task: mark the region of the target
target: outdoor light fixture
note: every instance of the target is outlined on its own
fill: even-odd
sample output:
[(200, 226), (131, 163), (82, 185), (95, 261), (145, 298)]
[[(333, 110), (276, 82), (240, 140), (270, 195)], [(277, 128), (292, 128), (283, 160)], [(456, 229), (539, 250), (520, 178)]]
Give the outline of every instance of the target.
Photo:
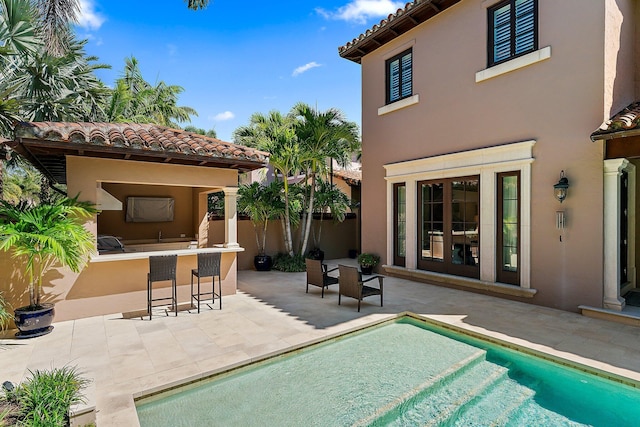
[(554, 184), (554, 193), (556, 198), (562, 203), (565, 198), (566, 198), (569, 185), (568, 179), (566, 178), (563, 169), (560, 175), (560, 179), (557, 184)]

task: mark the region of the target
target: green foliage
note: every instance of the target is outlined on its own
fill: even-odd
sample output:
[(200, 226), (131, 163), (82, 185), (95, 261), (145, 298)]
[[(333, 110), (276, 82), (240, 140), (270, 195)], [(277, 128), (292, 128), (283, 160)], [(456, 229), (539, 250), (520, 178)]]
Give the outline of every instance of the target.
[(284, 253), (279, 253), (274, 257), (272, 269), (285, 272), (302, 272), (306, 271), (306, 267), (304, 257), (300, 255), (296, 255), (292, 256), (288, 254)]
[(378, 255), (369, 253), (361, 253), (360, 255), (359, 253), (357, 260), (360, 265), (364, 267), (374, 267), (380, 262), (380, 258)]
[(7, 309), (7, 304), (2, 294), (0, 292), (0, 331), (4, 331), (7, 327), (9, 322), (13, 317)]
[(220, 191), (221, 192), (209, 193), (207, 196), (207, 200), (208, 208), (207, 212), (216, 216), (224, 216), (224, 212), (225, 206), (224, 204), (225, 198), (224, 192)]
[(214, 138), (217, 138), (217, 134), (215, 130), (215, 129), (206, 130), (202, 128), (198, 128), (192, 125), (184, 126), (184, 130), (190, 132)]
[(31, 375), (12, 392), (13, 396), (9, 397), (15, 399), (20, 409), (20, 425), (39, 427), (63, 427), (69, 425), (68, 413), (71, 406), (84, 401), (81, 391), (88, 385), (89, 381), (82, 377), (74, 367), (66, 366), (62, 368), (56, 368), (49, 371), (29, 371)]
[(0, 250), (12, 253), (14, 257), (27, 259), (26, 268), (29, 279), (30, 306), (39, 306), (42, 289), (42, 279), (45, 273), (57, 263), (68, 267), (76, 273), (82, 270), (94, 248), (94, 236), (83, 226), (82, 221), (96, 212), (91, 204), (78, 201), (77, 197), (62, 199), (53, 203), (34, 206), (23, 204), (16, 206), (0, 200), (0, 217), (3, 221), (0, 225)]
[(249, 216), (255, 229), (257, 247), (259, 255), (264, 255), (266, 250), (266, 240), (268, 224), (269, 220), (278, 218), (284, 213), (284, 204), (281, 197), (283, 185), (279, 182), (273, 182), (265, 187), (258, 182), (254, 182), (249, 185), (241, 185), (238, 191), (238, 207), (239, 211)]

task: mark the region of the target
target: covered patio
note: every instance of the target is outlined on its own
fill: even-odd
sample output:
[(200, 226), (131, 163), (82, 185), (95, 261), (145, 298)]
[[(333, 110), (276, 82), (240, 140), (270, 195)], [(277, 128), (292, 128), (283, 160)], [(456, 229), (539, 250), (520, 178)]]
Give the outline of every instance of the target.
[[(120, 313), (56, 323), (52, 333), (39, 339), (21, 342), (10, 339), (1, 340), (0, 363), (3, 367), (3, 380), (20, 381), (29, 370), (75, 365), (93, 382), (87, 394), (89, 406), (95, 405), (98, 426), (138, 426), (134, 397), (182, 384), (288, 349), (381, 320), (391, 318), (405, 310), (518, 346), (576, 362), (613, 378), (625, 377), (628, 382), (640, 384), (640, 360), (636, 357), (640, 350), (636, 327), (585, 317), (574, 313), (390, 277), (385, 278), (385, 304), (382, 308), (374, 300), (365, 300), (360, 313), (356, 312), (356, 300), (346, 300), (338, 307), (336, 287), (330, 287), (323, 300), (318, 289), (305, 294), (304, 273), (239, 271), (237, 294), (226, 297), (224, 311), (204, 309), (201, 314), (181, 312), (178, 317), (157, 317), (151, 322), (138, 318), (124, 319)], [(355, 260), (328, 260), (329, 267)]]
[[(149, 255), (178, 254), (177, 278), (179, 303), (189, 301), (190, 270), (196, 267), (196, 255), (201, 252), (220, 252), (222, 256), (222, 294), (229, 295), (236, 293), (237, 253), (245, 250), (238, 244), (236, 201), (239, 173), (262, 168), (268, 164), (268, 153), (188, 132), (151, 124), (113, 123), (43, 123), (20, 123), (15, 127), (15, 140), (4, 142), (33, 164), (56, 187), (65, 183), (67, 194), (95, 204), (99, 212), (84, 225), (96, 236), (96, 249), (101, 249), (98, 245), (98, 235), (118, 239), (125, 247), (95, 254), (81, 274), (74, 274), (66, 269), (58, 269), (45, 276), (45, 301), (56, 303), (56, 319), (60, 321), (104, 314), (146, 311), (146, 282)], [(15, 308), (25, 304), (24, 281), (9, 255), (2, 253), (0, 257), (0, 290)], [(208, 228), (208, 195), (214, 192), (224, 192), (225, 204), (224, 229), (216, 234)], [(148, 204), (139, 209), (143, 201)]]

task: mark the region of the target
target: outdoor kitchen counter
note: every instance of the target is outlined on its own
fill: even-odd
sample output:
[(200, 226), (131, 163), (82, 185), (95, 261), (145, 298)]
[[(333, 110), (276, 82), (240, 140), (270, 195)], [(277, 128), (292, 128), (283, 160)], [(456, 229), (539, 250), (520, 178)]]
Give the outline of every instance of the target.
[(232, 253), (243, 252), (245, 248), (239, 247), (234, 247), (228, 248), (221, 245), (207, 248), (184, 249), (162, 250), (131, 252), (117, 253), (97, 255), (91, 256), (90, 263), (117, 261), (135, 260), (140, 259), (145, 259), (155, 255), (172, 255), (185, 256), (194, 255), (200, 253), (220, 252), (221, 253)]

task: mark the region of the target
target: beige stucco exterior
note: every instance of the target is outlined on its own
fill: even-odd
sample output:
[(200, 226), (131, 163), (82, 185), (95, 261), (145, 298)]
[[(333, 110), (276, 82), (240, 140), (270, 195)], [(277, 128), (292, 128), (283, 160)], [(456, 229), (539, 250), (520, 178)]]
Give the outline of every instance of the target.
[[(67, 182), (69, 195), (79, 195), (80, 200), (96, 203), (98, 185), (107, 190), (120, 201), (125, 202), (127, 196), (152, 196), (173, 197), (175, 201), (174, 222), (152, 223), (126, 223), (124, 211), (104, 211), (87, 221), (86, 226), (92, 232), (119, 236), (125, 241), (157, 242), (158, 230), (162, 230), (163, 242), (178, 241), (183, 233), (188, 241), (199, 235), (198, 246), (203, 249), (217, 244), (222, 255), (221, 275), (223, 296), (236, 292), (237, 253), (244, 249), (238, 246), (235, 209), (230, 212), (215, 240), (209, 239), (206, 193), (223, 190), (233, 196), (234, 207), (238, 179), (237, 170), (108, 159), (67, 156)], [(56, 302), (56, 317), (59, 321), (103, 314), (146, 310), (148, 256), (162, 252), (145, 252), (145, 256), (130, 255), (131, 259), (118, 259), (113, 255), (94, 255), (84, 270), (79, 275), (62, 268), (49, 272), (45, 278), (45, 301)], [(0, 289), (13, 307), (27, 304), (26, 281), (20, 274), (19, 263), (4, 252), (0, 257)], [(188, 302), (191, 270), (197, 267), (196, 254), (183, 252), (178, 256), (177, 277), (179, 303)], [(157, 285), (168, 287), (168, 282)]]
[[(464, 0), (362, 58), (363, 114), (362, 250), (386, 255), (383, 263), (394, 264), (389, 258), (390, 196), (385, 166), (435, 157), (528, 141), (533, 142), (529, 187), (522, 190), (530, 193), (530, 230), (520, 230), (529, 234), (530, 272), (529, 287), (537, 292), (525, 298), (529, 302), (574, 311), (580, 305), (603, 306), (603, 211), (610, 207), (604, 206), (603, 147), (602, 142), (591, 142), (589, 136), (603, 121), (638, 98), (637, 63), (637, 2), (624, 0), (539, 0), (539, 37), (537, 57), (525, 66), (518, 66), (519, 59), (512, 59), (511, 70), (488, 78), (496, 70), (487, 70), (487, 8), (498, 1)], [(409, 48), (413, 49), (413, 97), (404, 108), (395, 109), (385, 105), (385, 60)], [(569, 195), (562, 205), (553, 197), (553, 187), (563, 169), (570, 182)], [(486, 231), (480, 239), (495, 239), (495, 218), (482, 217)], [(567, 225), (562, 234), (556, 229), (555, 212), (565, 211)], [(457, 176), (455, 167), (444, 166), (442, 176)], [(410, 194), (408, 185), (408, 209), (415, 208), (415, 194)], [(489, 285), (484, 291), (493, 292)]]

